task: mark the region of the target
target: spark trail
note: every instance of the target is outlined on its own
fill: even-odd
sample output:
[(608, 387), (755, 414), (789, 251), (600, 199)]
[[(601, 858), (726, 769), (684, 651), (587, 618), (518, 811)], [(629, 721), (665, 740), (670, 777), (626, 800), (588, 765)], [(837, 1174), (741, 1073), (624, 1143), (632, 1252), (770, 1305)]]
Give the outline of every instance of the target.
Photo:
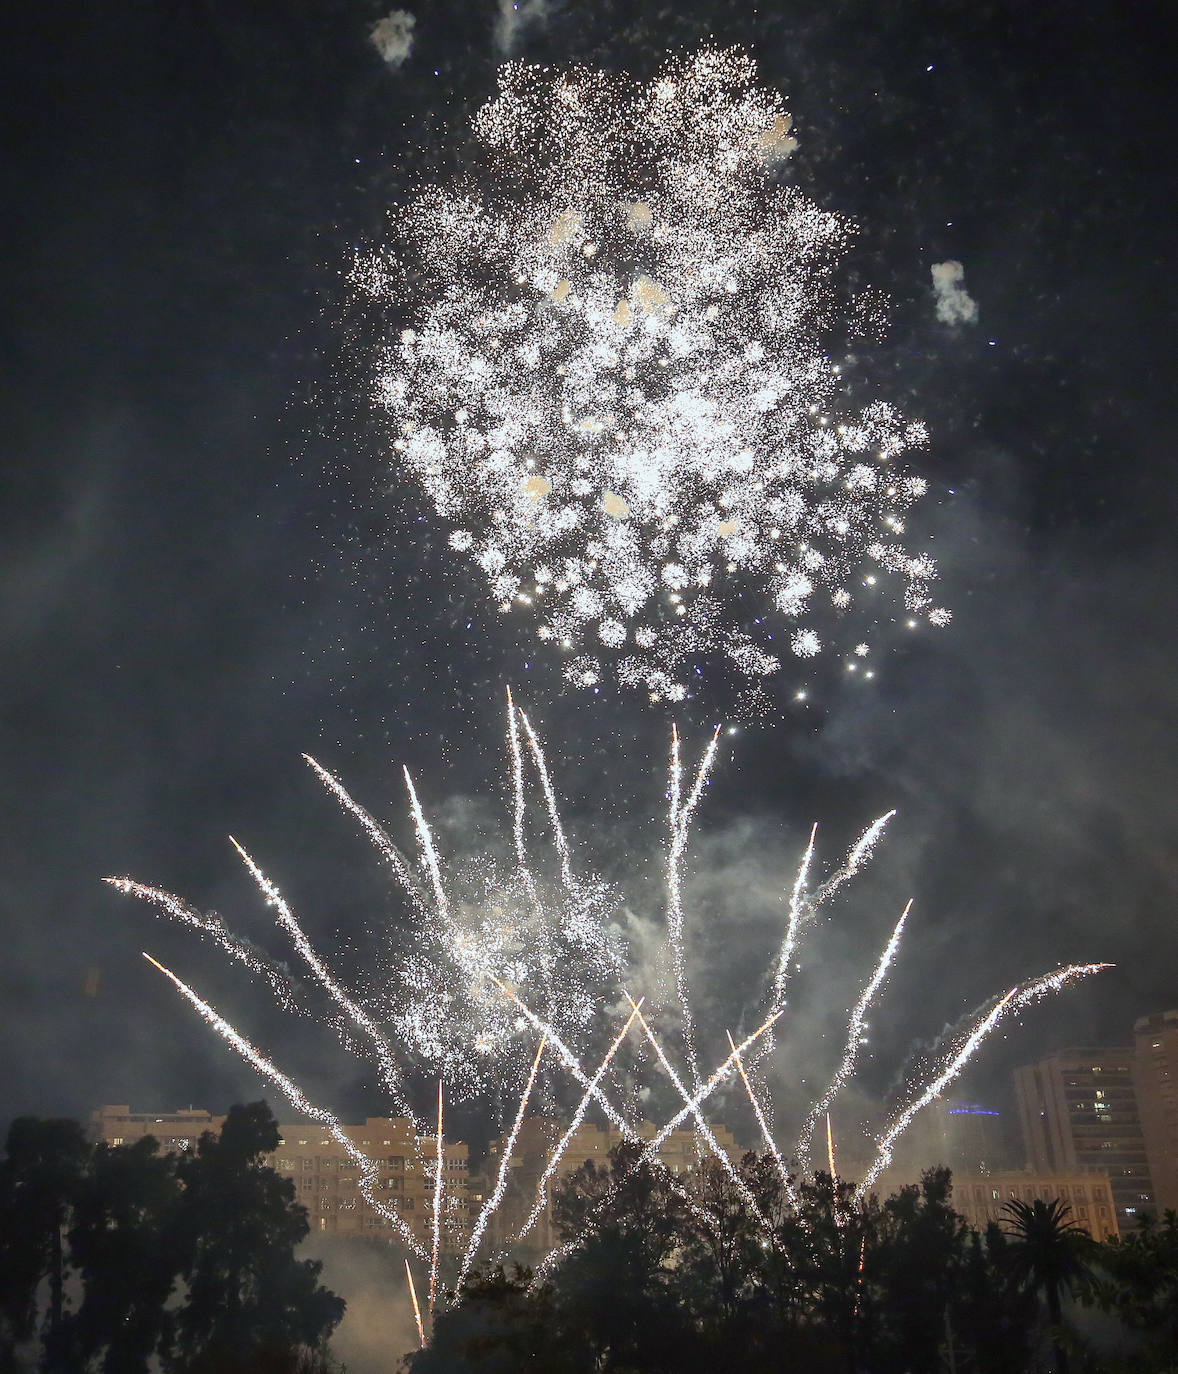
[(369, 1203), (397, 1232), (404, 1243), (424, 1259), (427, 1254), (411, 1230), (398, 1215), (372, 1194), (376, 1171), (375, 1162), (359, 1150), (347, 1136), (337, 1118), (311, 1102), (297, 1085), (284, 1074), (181, 979), (145, 951), (142, 956), (169, 979), (209, 1025), (265, 1078), (276, 1086), (297, 1110), (324, 1126), (361, 1172), (361, 1193)]
[[(654, 1165), (668, 1137), (690, 1119), (701, 1146), (734, 1172), (704, 1111), (708, 1100), (738, 1072), (765, 1144), (796, 1207), (796, 1197), (763, 1100), (746, 1070), (787, 1023), (786, 980), (818, 908), (861, 870), (892, 813), (870, 824), (830, 875), (812, 886), (818, 831), (812, 829), (787, 897), (784, 943), (766, 973), (764, 1020), (741, 1041), (729, 1034), (729, 1054), (705, 1077), (696, 1065), (689, 1085), (635, 999), (625, 1022), (604, 1009), (624, 981), (624, 953), (600, 942), (613, 909), (601, 904), (607, 889), (575, 873), (540, 740), (515, 702), (509, 702), (508, 826), (517, 874), (504, 910), (487, 911), (450, 872), (409, 777), (409, 822), (419, 842), (418, 872), (412, 871), (383, 828), (316, 764), (316, 773), (390, 866), (414, 916), (411, 939), (433, 952), (418, 965), (442, 1009), (442, 1027), (459, 1027), (452, 1057), (421, 1053), (439, 1033), (420, 1020), (384, 1017), (384, 1025), (406, 1025), (406, 1061), (419, 1083), (423, 1067), (437, 1064), (438, 1119), (433, 1138), (433, 1227), (429, 1250), (377, 1193), (377, 1165), (352, 1143), (343, 1127), (172, 972), (152, 959), (205, 1021), (309, 1119), (322, 1123), (360, 1171), (362, 1196), (429, 1269), (429, 1312), (437, 1306), (444, 1189), (443, 1083), (450, 1064), (481, 1055), (475, 1027), (496, 1027), (507, 1053), (522, 1048), (529, 1027), (542, 1037), (517, 1080), (509, 1053), (497, 1058), (497, 1093), (522, 1085), (498, 1177), (465, 1246), (458, 1284), (460, 1289), (509, 1184), (508, 1162), (535, 1092), (545, 1050), (550, 1050), (544, 1101), (556, 1111), (570, 1080), (581, 1088), (569, 1124), (554, 1132), (533, 1205), (518, 1237), (530, 1233), (588, 1108), (596, 1106), (627, 1141), (641, 1142), (640, 1158)], [(1108, 965), (1072, 965), (1014, 987), (974, 1018), (876, 1138), (876, 1155), (862, 1186), (870, 1188), (913, 1118), (953, 1081), (1005, 1016)], [(317, 982), (373, 1043), (387, 1092), (409, 1083), (368, 1006), (381, 1001), (374, 991), (362, 1007), (329, 971), (276, 887), (240, 845), (236, 848)], [(687, 788), (678, 733), (673, 734), (670, 762), (666, 899), (668, 937), (682, 953), (685, 912), (681, 875), (687, 858), (689, 830), (714, 763), (717, 736), (713, 736)], [(909, 912), (906, 906), (850, 1014), (842, 1056), (829, 1085), (805, 1115), (798, 1150), (808, 1169), (815, 1125), (826, 1113), (828, 1161), (834, 1148), (829, 1109), (855, 1069), (868, 1015), (894, 965)], [(613, 1100), (642, 1088), (643, 1059), (619, 1054), (635, 1019), (683, 1104), (661, 1124), (633, 1123)], [(217, 939), (228, 954), (264, 977), (271, 971), (265, 957), (227, 931), (218, 917), (206, 917), (165, 891), (121, 878), (108, 880), (121, 891), (148, 901), (181, 924)], [(552, 841), (552, 855), (528, 854), (526, 763), (534, 768)], [(549, 939), (560, 954), (550, 973), (535, 955), (530, 923), (546, 921)], [(689, 979), (676, 979), (675, 996), (684, 1021), (692, 1022)], [(669, 1185), (687, 1208), (697, 1207), (688, 1183), (670, 1174)], [(392, 968), (396, 976), (418, 956), (401, 947)], [(387, 997), (403, 998), (407, 984), (393, 981)], [(760, 1217), (755, 1200), (744, 1196), (752, 1217)], [(542, 877), (547, 866), (558, 875), (551, 886)], [(596, 1034), (586, 1033), (586, 1021), (596, 1021)], [(602, 1056), (603, 1029), (611, 1041)]]
[[(607, 674), (654, 699), (682, 700), (690, 666), (707, 654), (721, 654), (739, 681), (754, 684), (829, 649), (849, 672), (871, 677), (871, 640), (900, 600), (909, 623), (946, 624), (949, 614), (931, 603), (936, 567), (919, 540), (906, 545), (906, 512), (928, 487), (898, 461), (927, 440), (924, 428), (881, 399), (856, 409), (829, 338), (840, 266), (854, 233), (849, 221), (821, 209), (776, 174), (796, 146), (781, 95), (759, 84), (754, 60), (736, 49), (671, 58), (649, 83), (579, 68), (563, 71), (514, 63), (500, 69), (498, 93), (473, 118), (474, 147), (464, 175), (452, 185), (422, 185), (392, 214), (388, 246), (357, 260), (352, 283), (407, 325), (386, 341), (377, 359), (375, 395), (395, 423), (394, 463), (419, 483), (450, 531), (450, 548), (472, 561), (501, 610), (534, 615), (538, 637), (562, 658), (569, 683), (593, 687)], [(852, 310), (851, 337), (876, 327), (881, 307), (865, 295)]]

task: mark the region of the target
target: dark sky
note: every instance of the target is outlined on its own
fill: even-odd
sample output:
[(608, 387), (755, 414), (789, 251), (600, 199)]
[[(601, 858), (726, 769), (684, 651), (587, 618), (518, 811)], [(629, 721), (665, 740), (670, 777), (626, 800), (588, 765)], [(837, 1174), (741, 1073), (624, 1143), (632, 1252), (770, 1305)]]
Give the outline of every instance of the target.
[[(364, 0), (108, 0), (24, 8), (5, 33), (0, 638), (0, 915), (4, 928), (0, 1113), (84, 1113), (99, 1102), (224, 1107), (257, 1085), (138, 955), (147, 947), (248, 1028), (339, 1111), (381, 1110), (372, 1082), (324, 1037), (285, 1029), (215, 953), (99, 883), (111, 871), (159, 883), (280, 951), (224, 837), (232, 831), (262, 857), (343, 973), (381, 895), (366, 855), (306, 773), (299, 752), (316, 752), (407, 841), (397, 765), (409, 763), (433, 807), (499, 795), (504, 685), (514, 683), (542, 722), (574, 823), (648, 902), (668, 719), (628, 700), (563, 696), (558, 673), (501, 624), (476, 578), (447, 555), (444, 531), (389, 465), (385, 429), (368, 407), (367, 323), (348, 307), (343, 277), (353, 251), (379, 236), (386, 208), (420, 170), (462, 166), (466, 118), (495, 88), (497, 7), (489, 0), (417, 3), (413, 53), (394, 71), (367, 40), (384, 7)], [(668, 49), (741, 41), (790, 100), (802, 145), (788, 174), (812, 197), (861, 223), (850, 271), (891, 294), (893, 327), (870, 364), (892, 397), (932, 426), (926, 523), (935, 533), (952, 628), (891, 660), (872, 690), (839, 689), (732, 736), (702, 821), (694, 893), (708, 913), (694, 948), (712, 976), (706, 1004), (733, 1010), (761, 928), (742, 903), (788, 870), (811, 819), (822, 819), (830, 858), (880, 810), (900, 807), (891, 845), (829, 936), (829, 955), (871, 961), (904, 898), (917, 899), (903, 965), (877, 1023), (879, 1089), (912, 1046), (1016, 979), (1070, 959), (1111, 959), (1118, 968), (1011, 1027), (972, 1082), (997, 1093), (1010, 1065), (1066, 1043), (1127, 1039), (1134, 1017), (1178, 1004), (1178, 657), (1171, 455), (1175, 447), (1174, 98), (1160, 8), (1040, 0), (739, 4), (569, 0), (534, 6), (515, 36), (518, 56), (649, 73)], [(952, 329), (935, 320), (930, 265), (959, 258), (980, 321)], [(679, 717), (698, 739), (724, 702), (724, 682)], [(849, 985), (833, 972), (825, 982), (839, 1024)], [(806, 1002), (821, 1031), (825, 993)]]

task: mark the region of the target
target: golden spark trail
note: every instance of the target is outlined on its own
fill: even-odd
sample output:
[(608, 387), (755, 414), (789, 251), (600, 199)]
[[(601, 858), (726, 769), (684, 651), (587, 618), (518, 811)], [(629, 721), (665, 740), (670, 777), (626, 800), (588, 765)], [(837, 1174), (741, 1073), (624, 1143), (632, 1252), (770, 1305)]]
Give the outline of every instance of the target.
[(374, 1046), (385, 1086), (402, 1114), (415, 1121), (415, 1116), (403, 1092), (401, 1071), (394, 1058), (392, 1049), (371, 1019), (340, 986), (319, 958), (277, 887), (266, 876), (243, 847), (230, 835), (230, 842), (242, 859), (269, 906), (276, 910), (278, 922), (289, 935), (296, 948), (321, 985), (345, 1012), (368, 1036)]
[(726, 1031), (728, 1041), (765, 1144), (775, 1162), (783, 1185), (792, 1204), (796, 1206), (796, 1194), (786, 1166), (771, 1132), (762, 1106), (747, 1074), (741, 1057), (730, 1031)]
[(642, 1015), (638, 1005), (627, 996), (660, 1063), (688, 1107), (696, 1122), (696, 1130), (720, 1163), (755, 1218), (764, 1230), (768, 1224), (752, 1193), (720, 1145), (698, 1106), (692, 1106), (692, 1098), (679, 1076), (667, 1058), (646, 1020)]
[(438, 1084), (438, 1101), (436, 1147), (436, 1170), (433, 1205), (432, 1248), (430, 1270), (428, 1304), (429, 1312), (433, 1312), (435, 1301), (441, 1230), (441, 1216), (443, 1197), (444, 1143), (443, 1130), (443, 1086), (440, 1078)]
[(635, 1138), (635, 1132), (593, 1081), (585, 1073), (580, 1063), (549, 1024), (532, 1012), (519, 996), (494, 975), (488, 972), (488, 976), (519, 1009), (521, 1013), (535, 1029), (545, 1035), (552, 1043), (562, 1061), (579, 1084), (596, 1099), (608, 1118), (628, 1138)]
[(876, 1157), (860, 1184), (865, 1192), (891, 1161), (892, 1151), (896, 1141), (919, 1111), (936, 1099), (961, 1071), (985, 1039), (1008, 1012), (1020, 1009), (1050, 992), (1059, 991), (1071, 981), (1114, 967), (1106, 962), (1086, 965), (1071, 965), (1041, 976), (1024, 985), (1016, 985), (1006, 992), (991, 1010), (973, 1028), (942, 1069), (913, 1102), (902, 1111), (879, 1139)]
[(647, 1153), (656, 1152), (659, 1147), (681, 1123), (707, 1100), (728, 1074), (738, 1058), (776, 1023), (784, 1013), (784, 1009), (778, 1009), (770, 1014), (763, 1023), (740, 1043), (713, 1073), (703, 1086), (669, 1122), (665, 1125), (647, 1145)]
[(463, 1259), (455, 1290), (455, 1298), (460, 1292), (489, 1219), (501, 1202), (507, 1181), (511, 1159), (548, 1037), (543, 1034), (522, 1094), (514, 1122), (502, 1151), (499, 1170), (494, 1188), (485, 1201), (474, 1226)]
[(631, 1003), (633, 1009), (622, 1029), (615, 1038), (583, 1095), (565, 1133), (553, 1151), (537, 1186), (537, 1197), (532, 1209), (515, 1238), (514, 1244), (520, 1242), (537, 1222), (545, 1206), (547, 1186), (555, 1172), (570, 1142), (582, 1123), (591, 1098), (595, 1095), (600, 1081), (636, 1017), (641, 1018), (638, 1004)]
[(828, 1169), (833, 1184), (837, 1177), (835, 1163), (834, 1144), (830, 1113), (826, 1112), (826, 1130), (827, 1152)]
[(865, 1016), (892, 963), (899, 946), (904, 926), (912, 905), (911, 899), (906, 906), (883, 951), (871, 978), (863, 990), (852, 1012), (848, 1025), (844, 1051), (838, 1067), (828, 1087), (810, 1108), (799, 1134), (796, 1151), (803, 1175), (809, 1175), (811, 1164), (811, 1148), (813, 1131), (820, 1116), (826, 1112), (829, 1121), (829, 1108), (837, 1094), (845, 1085), (856, 1066), (865, 1030)]
[(295, 1108), (324, 1126), (361, 1172), (361, 1191), (366, 1200), (398, 1231), (406, 1244), (422, 1258), (426, 1258), (426, 1252), (402, 1218), (374, 1196), (372, 1187), (377, 1170), (374, 1161), (360, 1151), (344, 1132), (338, 1120), (325, 1110), (314, 1105), (297, 1086), (182, 980), (144, 951), (142, 956), (170, 980), (210, 1026), (267, 1079), (280, 1089)]
[(405, 1258), (405, 1266), (413, 1311), (421, 1348), (425, 1348), (425, 1338), (422, 1319), (409, 1260)]

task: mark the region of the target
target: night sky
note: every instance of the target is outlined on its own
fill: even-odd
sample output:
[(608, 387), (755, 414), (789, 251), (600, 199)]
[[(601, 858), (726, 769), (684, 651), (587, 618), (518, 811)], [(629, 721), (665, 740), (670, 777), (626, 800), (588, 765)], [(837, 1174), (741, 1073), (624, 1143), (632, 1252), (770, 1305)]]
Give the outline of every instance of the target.
[[(398, 766), (408, 764), (455, 845), (502, 797), (503, 690), (510, 682), (541, 727), (581, 850), (654, 918), (668, 714), (613, 692), (569, 695), (524, 623), (502, 620), (423, 499), (390, 464), (388, 423), (369, 403), (374, 322), (349, 299), (345, 272), (415, 176), (462, 167), (469, 115), (492, 94), (506, 32), (491, 0), (419, 2), (410, 56), (390, 67), (368, 38), (387, 6), (363, 0), (111, 0), (24, 8), (6, 27), (0, 501), (0, 1009), (0, 1114), (84, 1114), (101, 1102), (223, 1110), (259, 1085), (139, 955), (146, 948), (190, 981), (336, 1111), (380, 1113), (373, 1075), (304, 1023), (285, 1023), (215, 951), (99, 882), (111, 872), (169, 888), (280, 954), (283, 946), (224, 838), (233, 832), (258, 855), (342, 974), (354, 973), (385, 908), (381, 873), (299, 759), (312, 751), (409, 846)], [(874, 683), (830, 683), (803, 709), (779, 692), (769, 716), (727, 735), (692, 866), (693, 954), (718, 1037), (754, 987), (779, 891), (815, 818), (829, 861), (881, 810), (899, 807), (887, 846), (826, 929), (798, 1015), (814, 1035), (836, 1034), (853, 991), (908, 896), (916, 899), (903, 960), (876, 1020), (867, 1088), (883, 1094), (913, 1047), (1020, 977), (1072, 960), (1112, 960), (1119, 967), (1009, 1025), (966, 1082), (975, 1094), (1001, 1097), (1009, 1067), (1070, 1043), (1127, 1042), (1134, 1017), (1178, 1005), (1178, 614), (1171, 468), (1176, 436), (1173, 85), (1159, 6), (843, 0), (774, 5), (569, 0), (526, 7), (512, 37), (516, 57), (651, 73), (667, 49), (745, 43), (791, 105), (801, 146), (783, 176), (861, 226), (847, 272), (889, 293), (893, 326), (869, 362), (882, 391), (931, 427), (932, 449), (912, 461), (933, 485), (912, 521), (934, 536), (952, 626), (888, 654)], [(979, 321), (951, 327), (937, 321), (930, 268), (960, 259)], [(733, 696), (720, 674), (674, 717), (698, 748)]]

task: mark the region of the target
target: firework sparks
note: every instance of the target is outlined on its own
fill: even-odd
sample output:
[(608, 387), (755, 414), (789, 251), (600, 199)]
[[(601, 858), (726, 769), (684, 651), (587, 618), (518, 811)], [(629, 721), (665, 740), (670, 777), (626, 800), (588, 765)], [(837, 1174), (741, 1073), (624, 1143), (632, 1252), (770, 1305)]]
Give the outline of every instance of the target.
[(424, 1348), (426, 1343), (421, 1313), (418, 1301), (411, 1267), (408, 1258), (405, 1258), (405, 1266), (409, 1291), (415, 1321), (421, 1347)]
[(658, 699), (682, 700), (688, 664), (716, 650), (751, 684), (780, 671), (784, 654), (805, 660), (838, 644), (849, 668), (861, 665), (891, 584), (911, 615), (942, 624), (949, 614), (932, 605), (933, 561), (903, 544), (905, 512), (927, 489), (898, 460), (928, 436), (883, 400), (853, 410), (825, 335), (837, 269), (853, 234), (849, 222), (818, 207), (774, 175), (795, 144), (781, 96), (759, 85), (754, 61), (736, 50), (672, 59), (648, 85), (596, 72), (508, 65), (500, 71), (498, 92), (472, 124), (484, 162), (454, 187), (424, 186), (393, 215), (394, 244), (356, 264), (354, 284), (411, 317), (380, 358), (376, 395), (396, 422), (395, 457), (451, 525), (450, 546), (481, 570), (500, 609), (533, 613), (539, 638), (563, 654), (568, 682), (592, 688), (611, 666), (618, 681)]
[(278, 922), (289, 935), (299, 953), (320, 983), (355, 1025), (365, 1032), (373, 1044), (384, 1084), (401, 1114), (412, 1117), (412, 1110), (404, 1096), (401, 1073), (390, 1046), (366, 1012), (346, 993), (320, 959), (277, 887), (269, 880), (242, 846), (230, 835), (230, 840), (269, 905), (276, 910)]
[[(523, 1083), (495, 1185), (482, 1207), (463, 1253), (457, 1286), (460, 1290), (508, 1184), (510, 1158), (536, 1085), (545, 1048), (582, 1091), (570, 1122), (548, 1154), (531, 1210), (513, 1244), (530, 1233), (546, 1204), (547, 1190), (590, 1106), (595, 1103), (626, 1140), (642, 1141), (641, 1158), (655, 1165), (666, 1138), (690, 1118), (700, 1143), (732, 1177), (752, 1215), (762, 1221), (757, 1204), (702, 1112), (707, 1101), (734, 1072), (739, 1073), (762, 1136), (795, 1206), (797, 1201), (766, 1110), (746, 1068), (772, 1040), (786, 1014), (784, 980), (816, 908), (862, 868), (892, 813), (868, 826), (832, 874), (809, 890), (817, 832), (812, 830), (789, 894), (784, 943), (771, 971), (768, 1015), (739, 1042), (729, 1033), (729, 1053), (705, 1080), (695, 1067), (690, 1088), (641, 1010), (643, 1002), (627, 997), (631, 1009), (591, 1076), (582, 1063), (595, 1038), (585, 1031), (586, 1007), (601, 1030), (606, 1002), (589, 984), (606, 987), (590, 936), (566, 944), (571, 993), (561, 994), (539, 960), (525, 967), (517, 946), (487, 937), (466, 922), (466, 901), (450, 894), (463, 885), (450, 879), (411, 780), (406, 778), (423, 879), (419, 882), (382, 828), (318, 764), (314, 767), (342, 806), (358, 820), (412, 901), (421, 939), (439, 943), (438, 981), (457, 978), (471, 984), (486, 1024), (512, 1023), (508, 1044), (517, 1047), (529, 1026), (542, 1036)], [(509, 810), (516, 867), (535, 881), (516, 885), (512, 909), (550, 922), (555, 942), (585, 919), (581, 904), (584, 881), (574, 875), (552, 783), (538, 738), (524, 714), (509, 699)], [(336, 1118), (310, 1102), (302, 1090), (171, 971), (148, 956), (207, 1022), (302, 1113), (325, 1126), (359, 1170), (361, 1195), (429, 1268), (428, 1312), (432, 1314), (439, 1300), (445, 1155), (443, 1075), (438, 1078), (437, 1126), (433, 1136), (433, 1217), (430, 1249), (378, 1195), (377, 1164), (354, 1145)], [(950, 1084), (1005, 1016), (1108, 965), (1072, 965), (1014, 987), (973, 1020), (876, 1140), (877, 1155), (861, 1186), (868, 1189), (890, 1160), (893, 1147), (915, 1116)], [(637, 1129), (610, 1099), (619, 1080), (606, 1078), (635, 1020), (684, 1105), (660, 1127)], [(849, 1016), (845, 1046), (833, 1079), (805, 1117), (797, 1151), (807, 1170), (815, 1127), (825, 1113), (827, 1161), (833, 1177), (835, 1166), (830, 1106), (856, 1067), (869, 1012), (893, 964), (911, 904), (904, 910)], [(681, 957), (684, 916), (681, 880), (690, 824), (710, 775), (718, 738), (714, 735), (686, 789), (678, 733), (674, 733), (670, 760), (667, 922)], [(240, 845), (236, 846), (248, 870), (318, 982), (391, 1063), (392, 1052), (370, 1015), (341, 986), (314, 950), (281, 893)], [(121, 891), (148, 901), (181, 923), (219, 940), (229, 954), (261, 972), (248, 946), (228, 933), (217, 918), (202, 916), (177, 898), (129, 879), (109, 879)], [(553, 898), (535, 876), (544, 866), (527, 854), (525, 762), (529, 757), (539, 779), (560, 877)], [(683, 1182), (669, 1175), (670, 1185), (690, 1210), (698, 1206)], [(685, 1018), (691, 1018), (686, 976), (675, 986)], [(535, 1003), (519, 989), (527, 981), (545, 1000)], [(419, 1047), (425, 1035), (416, 1022), (408, 1038)], [(411, 1271), (411, 1294), (422, 1335)], [(575, 965), (580, 950), (589, 970)], [(501, 1068), (500, 1090), (511, 1080)]]
[(441, 1218), (443, 1194), (444, 1146), (443, 1123), (443, 1085), (440, 1079), (438, 1085), (438, 1099), (435, 1167), (435, 1181), (433, 1199), (432, 1242), (430, 1268), (428, 1306), (431, 1314), (434, 1310), (441, 1236)]
[(912, 904), (911, 900), (906, 906), (878, 962), (874, 972), (851, 1013), (843, 1055), (836, 1071), (829, 1085), (807, 1114), (798, 1138), (797, 1153), (804, 1174), (809, 1172), (813, 1131), (820, 1116), (826, 1113), (829, 1134), (829, 1107), (854, 1071), (865, 1036), (867, 1011), (885, 978), (898, 950), (904, 926)]
[(357, 1148), (346, 1134), (337, 1118), (311, 1102), (297, 1085), (284, 1074), (178, 976), (144, 951), (142, 956), (169, 979), (209, 1025), (247, 1061), (280, 1090), (295, 1108), (324, 1126), (360, 1171), (360, 1189), (366, 1200), (397, 1232), (401, 1240), (424, 1259), (425, 1251), (405, 1222), (373, 1193), (377, 1172), (375, 1162)]
[(516, 1116), (501, 1153), (500, 1165), (494, 1188), (484, 1201), (464, 1254), (455, 1290), (456, 1295), (460, 1292), (490, 1218), (501, 1203), (504, 1195), (512, 1156), (547, 1040), (547, 1036), (541, 1036), (539, 1046), (528, 1078), (521, 1096)]
[[(599, 1095), (598, 1086), (617, 1050), (625, 1038), (635, 1018), (641, 1019), (640, 1002), (633, 1005), (631, 1014), (613, 1041), (593, 1078), (585, 1083), (585, 1090), (566, 1131), (550, 1154), (546, 1167), (538, 1182), (536, 1200), (532, 1209), (516, 1236), (516, 1241), (522, 1240), (537, 1222), (545, 1207), (548, 1185), (554, 1175), (567, 1148), (582, 1123), (590, 1101)], [(629, 1135), (634, 1135), (633, 1130), (623, 1122), (622, 1129)]]
[(1065, 987), (1068, 983), (1112, 967), (1106, 963), (1067, 966), (1010, 989), (995, 1004), (990, 1011), (980, 1018), (954, 1051), (949, 1054), (941, 1069), (919, 1094), (895, 1119), (878, 1140), (876, 1157), (862, 1180), (862, 1190), (867, 1190), (883, 1170), (890, 1164), (895, 1144), (917, 1113), (938, 1097), (959, 1074), (992, 1031), (1005, 1016)]

